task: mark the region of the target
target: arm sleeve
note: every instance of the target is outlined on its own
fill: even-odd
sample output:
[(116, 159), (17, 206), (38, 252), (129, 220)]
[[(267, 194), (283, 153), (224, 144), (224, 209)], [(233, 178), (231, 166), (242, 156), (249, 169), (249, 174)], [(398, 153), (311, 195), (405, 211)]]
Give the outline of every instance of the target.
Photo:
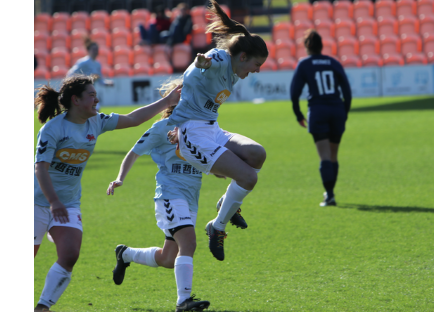
[(211, 65), (208, 69), (198, 69), (200, 70), (202, 75), (208, 78), (212, 78), (219, 73), (229, 66), (229, 60), (230, 56), (224, 52), (222, 51), (211, 50), (205, 54), (207, 57), (211, 57), (212, 58)]
[(99, 128), (101, 132), (99, 133), (101, 134), (107, 131), (111, 131), (115, 129), (117, 125), (119, 119), (119, 115), (114, 113), (109, 114), (111, 115), (106, 115), (102, 113), (100, 113), (96, 116)]
[(35, 159), (35, 163), (40, 162), (46, 162), (51, 163), (54, 157), (57, 145), (56, 135), (48, 128), (44, 127), (39, 131), (37, 138), (37, 142)]
[(290, 95), (292, 103), (292, 107), (295, 115), (296, 115), (297, 121), (301, 121), (301, 120), (305, 119), (304, 116), (300, 110), (299, 102), (299, 98), (302, 92), (305, 82), (303, 77), (301, 73), (300, 64), (302, 63), (299, 63), (294, 73), (290, 88)]
[(351, 106), (352, 96), (351, 87), (350, 87), (348, 79), (344, 70), (341, 64), (339, 63), (338, 62), (338, 67), (339, 85), (341, 86), (342, 94), (343, 92), (344, 102), (345, 107), (347, 114), (349, 111)]
[(150, 155), (152, 150), (153, 149), (158, 146), (162, 144), (162, 135), (161, 131), (158, 131), (158, 127), (154, 124), (150, 129), (148, 129), (136, 143), (132, 149), (133, 152), (140, 156), (145, 155)]

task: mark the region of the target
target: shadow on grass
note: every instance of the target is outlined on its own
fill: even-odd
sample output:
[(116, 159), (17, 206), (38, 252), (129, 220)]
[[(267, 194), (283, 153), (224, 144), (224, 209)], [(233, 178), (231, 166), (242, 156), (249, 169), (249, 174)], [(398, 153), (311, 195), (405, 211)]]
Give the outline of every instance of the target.
[(405, 101), (396, 103), (388, 104), (384, 104), (375, 106), (363, 107), (352, 108), (349, 113), (366, 112), (371, 112), (392, 111), (396, 111), (419, 110), (434, 110), (434, 97), (431, 98), (417, 99), (409, 101)]
[(434, 213), (434, 208), (416, 207), (410, 207), (388, 206), (367, 205), (361, 204), (353, 204), (347, 203), (349, 204), (338, 204), (337, 207), (342, 208), (353, 209), (357, 209), (362, 211), (373, 212), (382, 212), (389, 213), (387, 212), (407, 213), (411, 212), (428, 213)]

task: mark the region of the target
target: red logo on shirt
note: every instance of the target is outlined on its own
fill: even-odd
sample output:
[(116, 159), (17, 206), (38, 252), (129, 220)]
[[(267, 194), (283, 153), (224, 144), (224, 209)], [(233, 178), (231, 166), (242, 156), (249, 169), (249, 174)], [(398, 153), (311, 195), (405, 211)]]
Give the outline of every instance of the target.
[(96, 139), (93, 134), (89, 134), (85, 137), (90, 141), (96, 140)]

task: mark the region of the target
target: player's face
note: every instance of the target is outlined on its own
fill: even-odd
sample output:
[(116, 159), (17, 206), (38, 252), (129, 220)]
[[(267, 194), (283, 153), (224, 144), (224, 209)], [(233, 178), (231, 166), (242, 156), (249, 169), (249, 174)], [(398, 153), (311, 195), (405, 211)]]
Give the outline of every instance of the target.
[(236, 73), (238, 77), (242, 79), (246, 78), (249, 74), (250, 73), (259, 73), (260, 69), (260, 68), (265, 61), (266, 61), (266, 57), (252, 57), (248, 58), (245, 56), (241, 56), (241, 61), (238, 68), (236, 69)]
[(80, 109), (84, 115), (86, 115), (88, 118), (94, 116), (98, 113), (96, 107), (97, 103), (99, 102), (96, 91), (93, 85), (92, 84), (88, 84), (82, 94), (80, 98), (78, 98), (78, 102)]

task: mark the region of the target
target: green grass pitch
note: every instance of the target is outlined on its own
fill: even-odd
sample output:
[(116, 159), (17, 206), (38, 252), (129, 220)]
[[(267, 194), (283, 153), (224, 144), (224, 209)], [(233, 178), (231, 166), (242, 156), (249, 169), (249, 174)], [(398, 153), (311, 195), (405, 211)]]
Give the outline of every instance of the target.
[[(226, 260), (222, 262), (215, 260), (208, 249), (208, 240), (204, 230), (206, 223), (216, 216), (215, 205), (230, 181), (204, 175), (197, 226), (197, 248), (194, 260), (193, 294), (211, 302), (209, 311), (434, 311), (434, 171), (433, 154), (434, 97), (413, 97), (354, 99), (339, 155), (340, 172), (336, 189), (337, 207), (319, 208), (323, 190), (319, 173), (319, 161), (311, 136), (297, 124), (289, 101), (273, 101), (258, 105), (247, 103), (225, 104), (220, 111), (219, 123), (223, 129), (248, 136), (262, 144), (268, 153), (255, 190), (245, 199), (241, 212), (250, 226), (243, 231), (228, 224), (225, 245)], [(124, 156), (153, 121), (149, 121), (139, 127), (109, 132), (100, 136), (93, 155), (90, 159), (82, 179), (82, 206), (84, 234), (81, 254), (73, 272), (71, 283), (53, 310), (57, 312), (76, 311), (144, 311), (149, 312), (174, 311), (176, 302), (176, 286), (173, 270), (150, 268), (133, 263), (127, 270), (124, 283), (119, 287), (112, 282), (112, 270), (115, 264), (114, 247), (121, 243), (134, 247), (162, 246), (165, 237), (156, 225), (153, 200), (157, 167), (148, 155), (139, 158), (122, 187), (109, 197), (105, 193), (109, 182), (115, 179)], [(38, 301), (47, 272), (56, 259), (55, 246), (45, 238), (34, 262), (34, 304)], [(103, 107), (104, 112), (128, 113), (134, 107)], [(40, 125), (35, 117), (35, 140)], [(306, 102), (302, 102), (303, 112), (307, 111)]]

